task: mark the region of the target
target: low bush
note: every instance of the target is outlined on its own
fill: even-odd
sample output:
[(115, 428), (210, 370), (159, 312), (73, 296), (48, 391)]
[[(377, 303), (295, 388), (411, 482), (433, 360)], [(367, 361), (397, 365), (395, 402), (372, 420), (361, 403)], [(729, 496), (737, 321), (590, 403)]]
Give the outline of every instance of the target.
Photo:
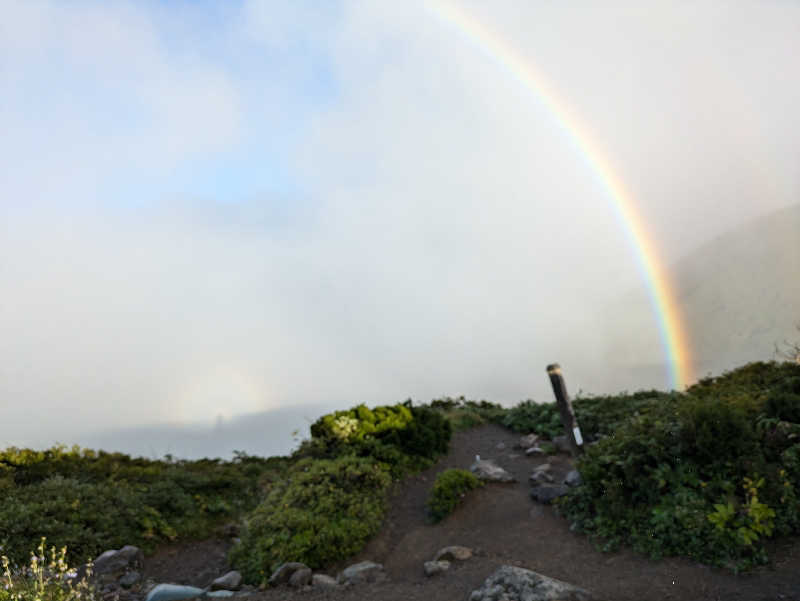
[(767, 402), (786, 392), (787, 378), (800, 374), (800, 367), (758, 363), (703, 382), (685, 394), (658, 398), (618, 427), (614, 433), (588, 448), (578, 464), (584, 483), (558, 502), (559, 510), (573, 523), (573, 527), (603, 540), (603, 548), (614, 548), (623, 542), (654, 557), (683, 555), (711, 564), (739, 570), (767, 561), (764, 543), (771, 535), (800, 532), (800, 505), (797, 498), (800, 487), (800, 424), (781, 419), (792, 416), (784, 404)]
[(482, 486), (482, 482), (471, 472), (461, 469), (447, 469), (438, 475), (431, 490), (427, 505), (429, 514), (433, 522), (440, 521), (455, 509), (469, 491)]
[(273, 569), (284, 561), (300, 561), (312, 568), (319, 568), (358, 552), (370, 537), (378, 531), (383, 517), (385, 492), (391, 481), (389, 473), (376, 462), (367, 458), (345, 456), (335, 459), (302, 459), (289, 470), (287, 478), (272, 484), (264, 500), (246, 520), (240, 543), (231, 550), (230, 560), (243, 574), (246, 581), (257, 584), (265, 581)]

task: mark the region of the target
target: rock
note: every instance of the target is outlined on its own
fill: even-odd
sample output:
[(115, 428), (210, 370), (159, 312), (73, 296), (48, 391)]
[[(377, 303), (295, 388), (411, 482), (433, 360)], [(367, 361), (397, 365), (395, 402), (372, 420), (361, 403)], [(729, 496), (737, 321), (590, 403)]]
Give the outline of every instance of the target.
[(500, 442), (496, 445), (496, 449), (500, 451), (505, 450), (506, 446), (504, 442)]
[(538, 435), (532, 433), (525, 436), (522, 436), (519, 441), (517, 446), (524, 449), (528, 449), (535, 446), (539, 439)]
[[(143, 566), (143, 553), (138, 547), (127, 545), (118, 550), (107, 550), (97, 557), (93, 562), (92, 572), (94, 577), (99, 581), (106, 582), (113, 581), (121, 577), (128, 571), (139, 569)], [(88, 565), (84, 564), (77, 569), (77, 580), (79, 581), (85, 577), (87, 573)]]
[(330, 576), (323, 574), (314, 574), (312, 577), (312, 587), (319, 589), (332, 589), (338, 586), (336, 579)]
[(204, 590), (196, 587), (170, 584), (158, 584), (147, 594), (146, 601), (177, 601), (203, 595)]
[(566, 475), (564, 482), (567, 486), (573, 487), (578, 486), (582, 484), (582, 479), (580, 473), (576, 470), (570, 470)]
[(541, 448), (538, 446), (532, 446), (534, 447), (527, 448), (525, 452), (526, 456), (533, 456), (544, 455), (545, 451)]
[(471, 593), (468, 601), (514, 601), (518, 600), (531, 601), (592, 601), (592, 595), (587, 591), (565, 582), (553, 579), (523, 568), (504, 565), (487, 578), (482, 586)]
[(485, 481), (506, 482), (512, 482), (516, 481), (515, 477), (490, 460), (477, 460), (469, 469), (480, 479)]
[(376, 582), (385, 579), (386, 575), (384, 571), (383, 565), (369, 561), (365, 561), (349, 566), (340, 573), (338, 579), (340, 583), (349, 584), (357, 584), (365, 582)]
[(210, 586), (211, 590), (228, 590), (235, 591), (240, 589), (242, 581), (242, 576), (240, 572), (236, 571), (230, 571), (225, 574), (213, 580)]
[(424, 572), (427, 577), (430, 577), (435, 575), (440, 574), (446, 571), (450, 568), (450, 562), (445, 560), (439, 561), (428, 561), (424, 563)]
[(547, 462), (534, 467), (534, 472), (548, 472), (551, 468), (551, 463)]
[(312, 578), (312, 569), (305, 567), (297, 570), (293, 573), (289, 579), (289, 585), (296, 588), (300, 588), (311, 584)]
[(542, 484), (534, 488), (533, 488), (530, 494), (533, 499), (544, 504), (548, 504), (557, 498), (566, 495), (570, 488), (562, 484)]
[(566, 435), (560, 435), (552, 438), (552, 443), (555, 447), (558, 452), (565, 453), (572, 453), (572, 449)]
[(534, 471), (529, 479), (530, 483), (534, 486), (539, 486), (539, 485), (552, 483), (555, 479), (546, 471)]
[(208, 592), (204, 593), (204, 597), (221, 598), (234, 596), (234, 592), (227, 590), (218, 590), (216, 591)]
[(473, 553), (471, 548), (463, 546), (454, 545), (452, 546), (448, 546), (441, 549), (435, 555), (434, 561), (464, 561), (472, 557)]
[(508, 456), (509, 459), (512, 460), (516, 459), (520, 457), (520, 455), (516, 453), (510, 453)]
[(125, 574), (118, 580), (118, 584), (125, 589), (129, 589), (141, 579), (141, 575), (135, 571), (130, 571)]
[(308, 569), (308, 566), (299, 562), (287, 562), (282, 564), (274, 571), (269, 580), (270, 586), (274, 586), (287, 583), (293, 574), (300, 569)]

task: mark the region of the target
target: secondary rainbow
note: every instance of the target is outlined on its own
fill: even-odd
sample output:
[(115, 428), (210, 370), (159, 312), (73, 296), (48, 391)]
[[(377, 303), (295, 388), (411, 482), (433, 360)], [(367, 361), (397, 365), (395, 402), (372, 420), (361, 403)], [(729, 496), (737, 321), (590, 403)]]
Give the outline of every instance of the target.
[(581, 154), (599, 178), (606, 189), (614, 209), (636, 258), (638, 265), (648, 289), (668, 366), (669, 386), (680, 391), (691, 381), (690, 359), (691, 353), (681, 314), (673, 289), (654, 244), (630, 194), (586, 129), (558, 96), (543, 74), (538, 71), (530, 60), (524, 57), (494, 32), (460, 7), (446, 0), (435, 0), (425, 4), (439, 19), (452, 26), (532, 93), (548, 110), (579, 149)]

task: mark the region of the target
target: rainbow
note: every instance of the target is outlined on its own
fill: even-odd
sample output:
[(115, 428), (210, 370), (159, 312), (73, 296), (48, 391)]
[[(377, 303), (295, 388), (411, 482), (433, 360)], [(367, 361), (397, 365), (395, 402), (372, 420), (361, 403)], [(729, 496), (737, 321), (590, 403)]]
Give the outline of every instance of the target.
[(683, 390), (691, 380), (691, 352), (682, 317), (671, 283), (644, 221), (637, 209), (633, 199), (597, 144), (592, 139), (587, 130), (559, 97), (542, 73), (535, 69), (534, 65), (496, 34), (470, 14), (448, 0), (434, 0), (425, 5), (437, 18), (456, 29), (486, 55), (533, 94), (555, 118), (561, 127), (580, 150), (583, 157), (602, 182), (611, 200), (617, 217), (636, 258), (638, 267), (647, 286), (668, 366), (669, 385), (675, 390)]

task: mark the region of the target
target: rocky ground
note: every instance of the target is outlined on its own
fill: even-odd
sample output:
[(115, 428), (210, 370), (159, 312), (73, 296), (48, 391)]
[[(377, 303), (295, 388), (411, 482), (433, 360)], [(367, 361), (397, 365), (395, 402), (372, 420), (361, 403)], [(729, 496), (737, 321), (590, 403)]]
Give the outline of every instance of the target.
[[(374, 581), (345, 586), (325, 586), (326, 580), (317, 576), (318, 586), (295, 588), (283, 585), (263, 591), (243, 590), (234, 599), (269, 601), (281, 599), (304, 600), (451, 601), (469, 599), (473, 590), (482, 589), (476, 599), (501, 598), (497, 584), (480, 589), (500, 566), (525, 568), (590, 591), (592, 598), (625, 601), (655, 600), (800, 601), (800, 540), (785, 541), (770, 548), (771, 565), (742, 576), (681, 559), (653, 561), (627, 550), (613, 553), (600, 553), (585, 536), (571, 532), (567, 523), (555, 513), (551, 506), (532, 500), (530, 475), (545, 462), (556, 485), (562, 482), (573, 466), (568, 455), (527, 455), (515, 446), (520, 437), (498, 426), (488, 425), (455, 434), (449, 454), (428, 470), (397, 485), (391, 495), (388, 514), (382, 532), (356, 556), (318, 573), (335, 577), (354, 562), (371, 561), (383, 565)], [(137, 601), (154, 582), (192, 585), (202, 588), (229, 570), (224, 558), (232, 540), (228, 537), (164, 547), (142, 562), (139, 582), (121, 595)], [(471, 492), (463, 505), (441, 523), (433, 525), (426, 521), (425, 502), (437, 473), (451, 467), (470, 468), (476, 455), (493, 460), (516, 478), (514, 483), (493, 483)], [(465, 560), (452, 559), (447, 570), (428, 576), (424, 567), (443, 548), (454, 544), (470, 548), (473, 556)], [(502, 578), (518, 580), (522, 573), (505, 570)], [(581, 599), (583, 594), (574, 592), (563, 598)]]

